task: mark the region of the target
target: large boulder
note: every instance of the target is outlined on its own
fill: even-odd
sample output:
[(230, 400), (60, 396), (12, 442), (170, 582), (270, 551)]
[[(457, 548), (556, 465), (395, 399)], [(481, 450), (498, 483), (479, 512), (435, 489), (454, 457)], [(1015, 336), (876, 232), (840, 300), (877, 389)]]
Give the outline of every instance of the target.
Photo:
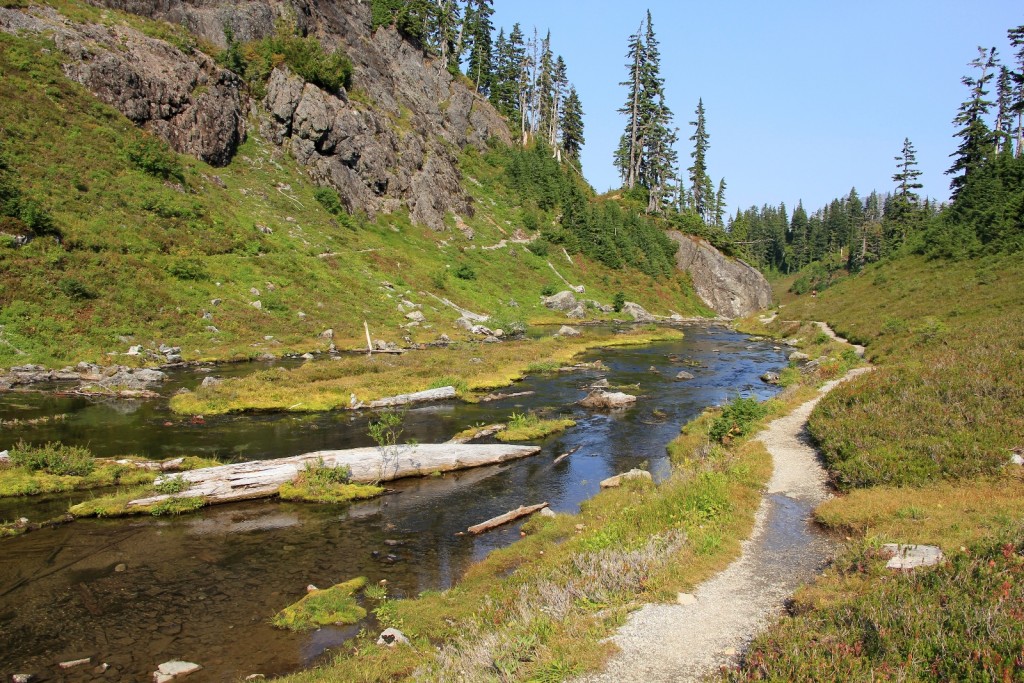
[(572, 291), (564, 290), (553, 295), (542, 298), (543, 305), (549, 309), (566, 312), (572, 311), (578, 307), (579, 303)]
[(648, 323), (655, 322), (656, 318), (637, 303), (626, 301), (623, 306), (622, 311), (632, 317), (634, 321), (642, 323)]
[(719, 315), (730, 318), (743, 317), (768, 308), (771, 303), (771, 288), (762, 274), (744, 261), (727, 257), (702, 238), (683, 234), (677, 231), (668, 231), (668, 236), (680, 245), (676, 254), (677, 268), (690, 274), (695, 291), (705, 304)]
[(580, 405), (587, 408), (604, 409), (617, 409), (629, 407), (636, 402), (638, 397), (621, 392), (607, 392), (601, 389), (593, 389), (585, 398), (580, 401)]

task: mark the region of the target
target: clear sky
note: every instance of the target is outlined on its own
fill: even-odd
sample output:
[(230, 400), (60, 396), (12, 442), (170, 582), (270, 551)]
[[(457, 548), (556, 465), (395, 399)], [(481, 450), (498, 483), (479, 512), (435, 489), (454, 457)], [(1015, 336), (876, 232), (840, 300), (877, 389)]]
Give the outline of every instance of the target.
[(525, 33), (551, 31), (553, 52), (563, 55), (584, 107), (586, 144), (582, 157), (585, 176), (599, 193), (621, 185), (611, 157), (627, 121), (616, 111), (625, 101), (625, 56), (628, 36), (636, 31), (649, 7), (660, 44), (668, 102), (680, 131), (678, 149), (684, 173), (690, 159), (693, 112), (703, 97), (710, 140), (708, 171), (714, 182), (726, 177), (728, 209), (784, 201), (791, 210), (801, 198), (809, 212), (856, 187), (863, 197), (872, 190), (891, 191), (895, 160), (906, 136), (915, 144), (926, 195), (947, 200), (949, 155), (956, 147), (952, 120), (968, 90), (960, 82), (980, 46), (996, 46), (1005, 64), (1012, 60), (1005, 31), (1024, 23), (1024, 2), (1017, 0), (864, 0), (856, 3), (827, 0), (650, 0), (646, 3), (600, 0), (585, 2), (562, 0), (494, 0), (496, 29), (520, 22)]

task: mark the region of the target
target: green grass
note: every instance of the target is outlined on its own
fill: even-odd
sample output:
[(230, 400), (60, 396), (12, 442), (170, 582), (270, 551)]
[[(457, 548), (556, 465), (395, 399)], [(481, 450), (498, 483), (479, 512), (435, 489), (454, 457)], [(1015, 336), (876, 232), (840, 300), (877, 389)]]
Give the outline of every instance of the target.
[(525, 441), (541, 439), (552, 434), (558, 433), (576, 425), (575, 421), (570, 419), (544, 419), (536, 414), (532, 413), (513, 413), (507, 424), (507, 428), (496, 435), (497, 439), (504, 442), (515, 441)]
[(623, 334), (595, 330), (585, 337), (569, 338), (548, 336), (538, 340), (521, 340), (494, 344), (460, 343), (393, 356), (349, 355), (328, 361), (312, 362), (291, 370), (275, 368), (173, 396), (170, 407), (176, 412), (186, 414), (216, 414), (249, 410), (317, 411), (349, 407), (352, 394), (362, 403), (388, 396), (428, 389), (453, 379), (468, 391), (486, 391), (507, 385), (521, 378), (536, 362), (538, 356), (550, 359), (550, 363), (561, 366), (583, 351), (594, 347), (645, 343), (659, 339), (679, 338), (681, 333), (669, 327), (653, 331), (644, 330)]
[[(744, 667), (729, 677), (746, 680), (904, 680), (945, 681), (1020, 680), (1024, 674), (1019, 631), (1024, 608), (1024, 539), (1019, 512), (1024, 500), (1024, 473), (1008, 463), (1011, 450), (1024, 444), (1024, 268), (1013, 256), (993, 256), (954, 262), (909, 257), (874, 265), (837, 283), (816, 297), (784, 295), (780, 319), (827, 320), (838, 332), (864, 345), (879, 368), (832, 391), (811, 414), (810, 431), (819, 443), (834, 484), (847, 493), (818, 507), (817, 521), (849, 539), (835, 566), (796, 595), (792, 613), (755, 640)], [(882, 542), (937, 544), (948, 560), (937, 568), (895, 574), (886, 570), (877, 550)], [(776, 334), (814, 336), (809, 326), (778, 321), (770, 326)]]
[[(608, 304), (617, 290), (656, 313), (707, 314), (684, 276), (653, 278), (634, 270), (608, 268), (574, 254), (572, 264), (556, 251), (543, 258), (517, 245), (486, 251), (478, 247), (497, 243), (521, 226), (521, 202), (496, 179), (504, 177), (501, 156), (466, 154), (464, 172), (482, 184), (466, 182), (478, 211), (465, 220), (477, 235), (471, 243), (457, 231), (439, 233), (411, 224), (405, 212), (377, 217), (334, 215), (315, 198), (317, 189), (289, 156), (260, 138), (256, 125), (228, 167), (218, 168), (172, 153), (62, 74), (57, 51), (46, 39), (5, 35), (0, 36), (0, 128), (6, 132), (0, 149), (16, 176), (23, 196), (47, 210), (64, 236), (62, 245), (47, 236), (17, 249), (0, 240), (0, 368), (33, 361), (56, 367), (80, 360), (109, 362), (108, 352), (125, 352), (130, 344), (181, 346), (186, 359), (235, 359), (327, 348), (319, 333), (332, 327), (338, 347), (362, 347), (364, 319), (375, 337), (401, 343), (433, 341), (441, 332), (456, 336), (452, 323), (459, 313), (418, 292), (427, 290), (477, 312), (495, 314), (499, 322), (564, 322), (564, 316), (540, 305), (542, 287), (565, 287), (547, 264), (549, 259), (567, 279), (587, 285), (587, 296)], [(402, 296), (421, 304), (428, 321), (419, 327), (401, 328), (407, 321), (397, 307)], [(90, 21), (124, 21), (120, 14), (64, 1), (59, 9), (87, 14)], [(151, 158), (180, 177), (180, 191), (152, 172)], [(146, 30), (163, 32), (168, 26), (154, 21)], [(471, 281), (454, 276), (456, 271), (476, 274)], [(249, 303), (258, 299), (263, 307), (258, 313)], [(62, 139), (60, 150), (45, 141)], [(550, 221), (555, 210), (539, 215)]]
[(360, 577), (325, 589), (311, 591), (298, 601), (279, 612), (272, 620), (273, 626), (294, 631), (311, 630), (328, 624), (353, 624), (366, 617), (366, 610), (356, 602), (355, 594), (366, 585), (366, 577)]
[(365, 484), (354, 484), (349, 481), (351, 473), (348, 467), (326, 467), (321, 457), (317, 462), (307, 462), (303, 472), (293, 481), (280, 486), (278, 493), (282, 500), (335, 504), (375, 497), (384, 493), (383, 487)]

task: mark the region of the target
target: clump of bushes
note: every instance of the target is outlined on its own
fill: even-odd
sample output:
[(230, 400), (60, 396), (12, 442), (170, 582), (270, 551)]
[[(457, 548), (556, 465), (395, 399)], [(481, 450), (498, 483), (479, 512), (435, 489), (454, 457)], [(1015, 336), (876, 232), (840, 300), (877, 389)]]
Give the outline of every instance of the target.
[(34, 472), (40, 471), (59, 476), (85, 476), (91, 473), (95, 468), (95, 461), (91, 453), (87, 449), (74, 446), (68, 446), (55, 442), (49, 442), (42, 446), (31, 446), (20, 440), (17, 445), (10, 449), (9, 456), (13, 465), (25, 468)]
[(767, 407), (753, 398), (737, 397), (724, 408), (722, 414), (713, 421), (709, 429), (709, 435), (712, 440), (722, 443), (726, 443), (733, 438), (746, 435), (758, 420), (767, 415)]

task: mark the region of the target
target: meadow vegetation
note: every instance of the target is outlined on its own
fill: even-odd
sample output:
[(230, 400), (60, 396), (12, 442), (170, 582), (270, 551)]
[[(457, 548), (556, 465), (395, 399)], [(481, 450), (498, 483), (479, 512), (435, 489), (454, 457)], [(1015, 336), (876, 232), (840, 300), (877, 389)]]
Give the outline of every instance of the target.
[[(819, 580), (797, 593), (791, 614), (755, 641), (742, 668), (729, 677), (746, 680), (1017, 680), (1024, 673), (1019, 632), (1024, 603), (1024, 529), (1018, 513), (1024, 503), (1024, 472), (1009, 460), (1024, 444), (1024, 269), (1018, 256), (994, 254), (957, 261), (905, 257), (870, 266), (856, 276), (846, 277), (815, 297), (786, 294), (776, 330), (792, 324), (781, 319), (825, 320), (848, 338), (863, 344), (879, 368), (836, 389), (813, 411), (809, 426), (822, 451), (833, 482), (845, 494), (822, 505), (815, 513), (818, 522), (849, 540), (838, 560)], [(947, 559), (937, 568), (895, 574), (886, 568), (880, 545), (886, 542), (937, 544)]]
[(341, 583), (325, 589), (312, 590), (297, 602), (287, 607), (273, 617), (272, 622), (275, 627), (296, 631), (312, 630), (330, 624), (353, 624), (366, 616), (366, 610), (358, 602), (354, 595), (366, 585), (366, 577), (358, 577), (349, 581)]
[(517, 441), (526, 441), (540, 439), (572, 427), (577, 423), (573, 420), (568, 418), (554, 419), (546, 419), (533, 412), (521, 413), (514, 412), (507, 422), (507, 428), (495, 435), (497, 439), (504, 442)]

